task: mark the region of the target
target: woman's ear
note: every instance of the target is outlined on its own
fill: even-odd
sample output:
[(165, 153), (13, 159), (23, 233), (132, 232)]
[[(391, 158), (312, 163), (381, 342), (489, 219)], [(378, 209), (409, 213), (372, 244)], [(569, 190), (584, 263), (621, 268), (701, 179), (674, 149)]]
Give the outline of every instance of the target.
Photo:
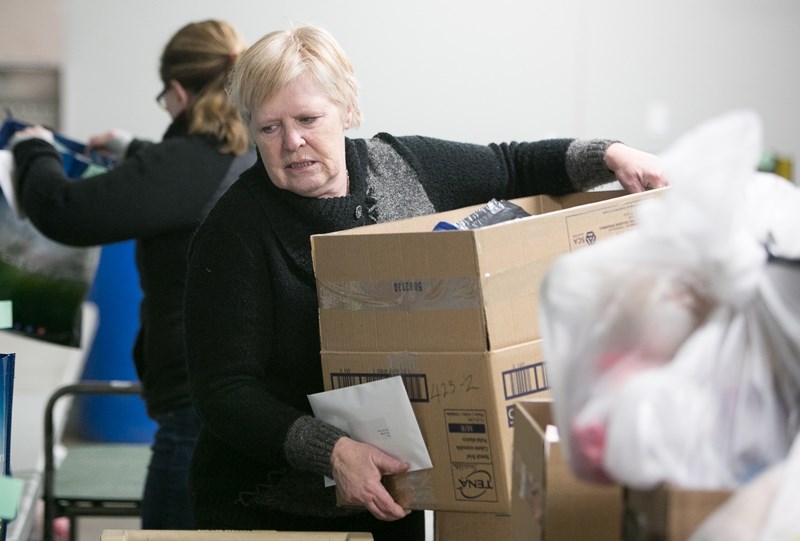
[(173, 90), (177, 99), (177, 103), (179, 106), (181, 111), (185, 111), (188, 107), (194, 95), (186, 89), (181, 83), (174, 79), (169, 81), (169, 85)]
[(343, 125), (345, 129), (349, 129), (350, 128), (352, 124), (353, 112), (351, 107), (347, 107), (343, 117)]

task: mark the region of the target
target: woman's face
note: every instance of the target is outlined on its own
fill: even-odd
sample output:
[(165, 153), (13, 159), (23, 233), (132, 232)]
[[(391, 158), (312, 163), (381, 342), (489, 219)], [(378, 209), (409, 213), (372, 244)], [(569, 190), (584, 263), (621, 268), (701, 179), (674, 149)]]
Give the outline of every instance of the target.
[(304, 75), (295, 79), (271, 99), (266, 101), (253, 112), (252, 127), (256, 142), (270, 178), (276, 187), (307, 197), (321, 198), (342, 196), (348, 193), (348, 179), (345, 161), (344, 132), (350, 125), (350, 114), (343, 116), (340, 107), (327, 97), (322, 88), (313, 78)]

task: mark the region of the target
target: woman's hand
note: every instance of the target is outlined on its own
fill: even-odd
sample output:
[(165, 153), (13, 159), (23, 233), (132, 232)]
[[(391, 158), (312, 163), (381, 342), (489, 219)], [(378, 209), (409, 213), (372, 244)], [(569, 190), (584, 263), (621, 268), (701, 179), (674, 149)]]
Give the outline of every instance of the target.
[(91, 137), (88, 142), (87, 146), (104, 152), (111, 156), (114, 160), (119, 161), (123, 159), (127, 151), (128, 147), (134, 138), (129, 132), (119, 129), (113, 129), (108, 131)]
[(36, 138), (43, 140), (52, 145), (55, 145), (53, 133), (49, 130), (41, 126), (37, 125), (35, 126), (29, 126), (14, 133), (9, 142), (9, 147), (12, 148), (17, 144), (23, 141)]
[(660, 167), (658, 159), (655, 155), (632, 148), (620, 143), (613, 143), (606, 150), (604, 159), (607, 167), (612, 171), (619, 182), (628, 193), (634, 193), (652, 189), (664, 187), (669, 185), (669, 181)]
[(403, 473), (408, 470), (409, 464), (398, 460), (370, 445), (358, 442), (343, 436), (335, 444), (331, 458), (333, 476), (336, 482), (336, 488), (340, 501), (349, 505), (363, 506), (376, 518), (386, 521), (393, 521), (405, 517), (410, 511), (397, 504), (382, 484), (381, 479), (383, 475)]

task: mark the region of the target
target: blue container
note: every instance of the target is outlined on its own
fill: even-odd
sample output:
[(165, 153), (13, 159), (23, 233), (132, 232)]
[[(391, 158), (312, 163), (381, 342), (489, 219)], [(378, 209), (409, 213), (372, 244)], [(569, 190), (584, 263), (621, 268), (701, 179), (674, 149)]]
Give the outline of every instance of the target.
[[(84, 368), (82, 380), (138, 380), (132, 357), (132, 351), (139, 325), (139, 307), (142, 297), (138, 282), (138, 274), (135, 266), (134, 241), (128, 241), (103, 246), (95, 279), (87, 298), (97, 304), (99, 311), (99, 326)], [(82, 438), (91, 441), (146, 443), (152, 442), (157, 424), (147, 416), (143, 400), (139, 396), (105, 395), (101, 396), (85, 396), (76, 398), (77, 430)]]

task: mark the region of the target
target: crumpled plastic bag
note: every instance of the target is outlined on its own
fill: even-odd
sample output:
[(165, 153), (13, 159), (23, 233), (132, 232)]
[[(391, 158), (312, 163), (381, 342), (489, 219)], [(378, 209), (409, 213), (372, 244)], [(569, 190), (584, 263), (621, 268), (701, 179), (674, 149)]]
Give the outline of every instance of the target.
[[(0, 126), (0, 299), (13, 301), (13, 324), (11, 331), (30, 338), (72, 347), (80, 347), (82, 320), (82, 304), (88, 294), (95, 277), (100, 259), (100, 247), (77, 247), (60, 244), (44, 236), (24, 215), (17, 202), (13, 178), (14, 161), (10, 150), (5, 149), (12, 135), (29, 125), (7, 118)], [(60, 153), (65, 174), (70, 178), (83, 178), (106, 171), (113, 163), (98, 154), (84, 155), (83, 145), (54, 133), (56, 146)]]
[(694, 533), (689, 537), (688, 541), (797, 541), (800, 537), (800, 516), (796, 511), (800, 493), (800, 437), (796, 437), (788, 457), (769, 468), (753, 480), (740, 488), (723, 504), (704, 520)]
[(673, 185), (660, 196), (639, 204), (635, 229), (557, 259), (542, 284), (540, 307), (543, 344), (554, 401), (554, 412), (567, 462), (578, 477), (595, 482), (615, 482), (644, 490), (666, 481), (685, 488), (726, 489), (738, 486), (785, 457), (800, 424), (800, 287), (800, 191), (784, 179), (755, 171), (761, 152), (761, 124), (755, 113), (739, 110), (708, 122), (677, 141), (660, 159)]

